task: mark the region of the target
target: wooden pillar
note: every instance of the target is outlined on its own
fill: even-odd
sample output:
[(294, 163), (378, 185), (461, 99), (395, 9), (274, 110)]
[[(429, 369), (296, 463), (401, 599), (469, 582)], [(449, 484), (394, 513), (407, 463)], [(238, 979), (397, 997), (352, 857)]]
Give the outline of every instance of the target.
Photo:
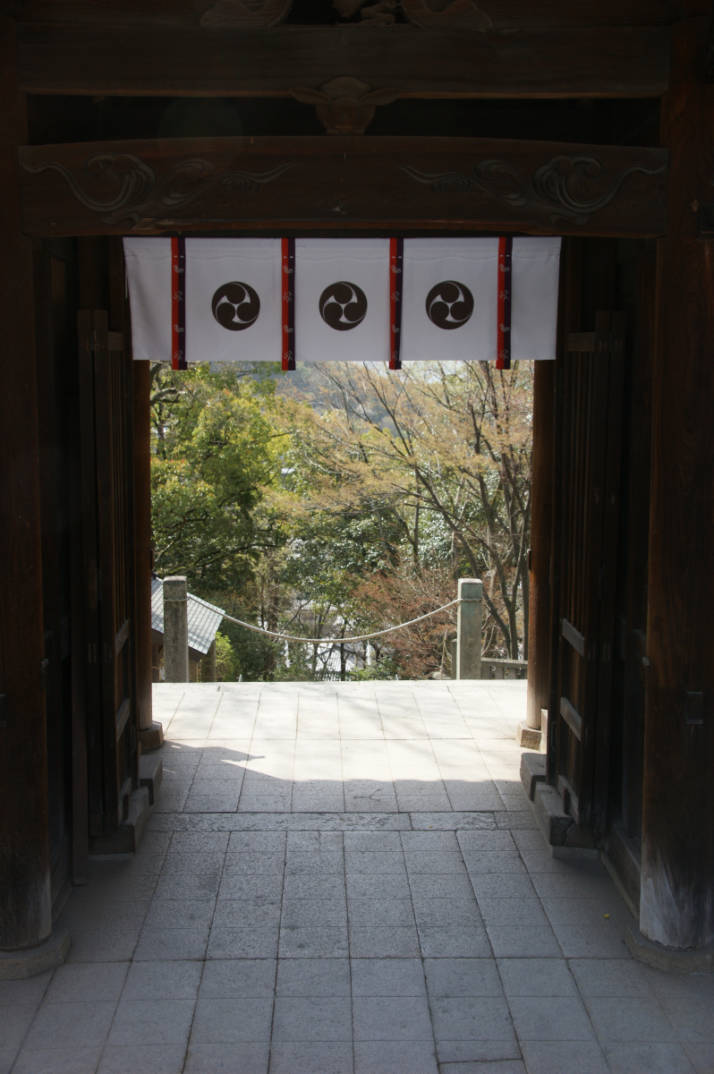
[(142, 751), (159, 748), (163, 742), (162, 724), (152, 721), (151, 580), (152, 559), (151, 542), (150, 406), (150, 363), (137, 361), (132, 364), (133, 400), (133, 485), (134, 505), (135, 647), (135, 683), (138, 730)]
[(529, 569), (529, 607), (527, 707), (525, 724), (519, 727), (518, 738), (522, 746), (540, 749), (542, 742), (541, 711), (548, 708), (550, 689), (550, 567), (552, 530), (554, 445), (553, 432), (554, 410), (554, 362), (540, 361), (534, 363), (532, 479), (531, 488), (531, 547)]
[(692, 19), (673, 27), (672, 85), (662, 105), (662, 141), (670, 150), (667, 236), (659, 242), (657, 272), (657, 321), (653, 375), (653, 412), (647, 632), (648, 683), (646, 687), (640, 932), (646, 939), (673, 949), (701, 950), (714, 942), (714, 649), (711, 616), (714, 608), (714, 436), (711, 429), (714, 406), (714, 237), (699, 236), (701, 206), (714, 202), (714, 85), (704, 83), (709, 19)]
[(0, 231), (2, 235), (0, 305), (3, 328), (0, 349), (1, 372), (0, 415), (3, 449), (0, 455), (0, 591), (3, 600), (0, 621), (0, 952), (0, 976), (22, 975), (44, 967), (43, 963), (23, 971), (21, 957), (7, 953), (36, 947), (49, 939), (52, 927), (48, 819), (48, 777), (43, 665), (44, 659), (39, 466), (38, 396), (34, 324), (33, 264), (31, 243), (20, 233), (17, 176), (17, 147), (24, 139), (24, 103), (18, 95), (15, 71), (15, 33), (12, 21), (0, 18), (0, 149)]

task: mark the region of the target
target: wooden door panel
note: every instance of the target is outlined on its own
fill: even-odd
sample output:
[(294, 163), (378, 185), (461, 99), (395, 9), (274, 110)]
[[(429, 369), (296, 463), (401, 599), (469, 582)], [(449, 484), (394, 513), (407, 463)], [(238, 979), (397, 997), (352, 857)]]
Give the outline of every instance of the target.
[(91, 830), (94, 836), (111, 833), (126, 818), (130, 792), (136, 784), (138, 759), (134, 716), (132, 619), (133, 615), (132, 499), (131, 388), (130, 370), (120, 334), (109, 331), (104, 310), (80, 313), (80, 347), (86, 379), (84, 404), (86, 495), (87, 507), (85, 527), (86, 558), (90, 581), (87, 612), (89, 645), (88, 656), (95, 669), (91, 688), (96, 702), (89, 741), (90, 769)]
[(557, 547), (558, 571), (558, 640), (556, 656), (558, 671), (555, 776), (566, 810), (581, 824), (601, 826), (602, 783), (607, 777), (607, 762), (612, 642), (614, 627), (617, 556), (621, 421), (623, 324), (621, 314), (598, 313), (595, 333), (578, 332), (567, 339), (567, 352), (559, 368), (557, 382), (559, 532)]

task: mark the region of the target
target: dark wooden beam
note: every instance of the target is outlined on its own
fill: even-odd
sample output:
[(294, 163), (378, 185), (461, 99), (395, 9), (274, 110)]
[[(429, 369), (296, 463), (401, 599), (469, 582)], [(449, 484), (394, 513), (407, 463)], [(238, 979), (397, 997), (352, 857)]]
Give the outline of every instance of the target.
[[(17, 0), (11, 5), (22, 21), (31, 22), (110, 24), (115, 26), (138, 25), (175, 25), (195, 27), (204, 25), (244, 27), (262, 25), (268, 26), (287, 18), (298, 5), (290, 0), (255, 0), (250, 4), (235, 0), (151, 0), (150, 5), (143, 0), (78, 0)], [(453, 23), (511, 29), (516, 28), (616, 24), (628, 26), (670, 23), (682, 14), (682, 0), (601, 0), (597, 3), (574, 3), (570, 0), (541, 0), (535, 5), (532, 0), (489, 0), (470, 15), (467, 5), (450, 5), (438, 0), (402, 0), (400, 7), (407, 18), (424, 27)], [(706, 15), (708, 0), (688, 0), (688, 7)]]
[(177, 27), (114, 28), (106, 26), (32, 24), (21, 27), (20, 75), (23, 88), (30, 93), (113, 95), (288, 97), (305, 90), (318, 90), (338, 78), (357, 77), (374, 91), (409, 97), (559, 98), (566, 97), (658, 97), (666, 90), (668, 65), (668, 30), (655, 27), (594, 27), (500, 33), (437, 29), (427, 32), (414, 26), (372, 27), (353, 25), (330, 27), (283, 26), (272, 30), (246, 32)]
[(512, 231), (535, 234), (614, 235), (662, 235), (668, 155), (659, 149), (471, 139), (309, 137), (302, 138), (198, 139), (24, 147), (20, 153), (24, 229), (29, 235), (156, 234), (175, 232), (304, 232), (312, 230), (431, 231)]

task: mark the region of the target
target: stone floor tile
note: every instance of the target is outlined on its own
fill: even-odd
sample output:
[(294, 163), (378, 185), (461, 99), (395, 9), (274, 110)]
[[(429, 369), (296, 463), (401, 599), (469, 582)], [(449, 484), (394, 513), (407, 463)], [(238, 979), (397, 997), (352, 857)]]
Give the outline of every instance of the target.
[(598, 1044), (594, 1042), (584, 1041), (527, 1041), (522, 1044), (523, 1056), (528, 1074), (593, 1074), (610, 1074), (607, 1062)]
[(275, 958), (277, 953), (278, 939), (278, 924), (265, 926), (241, 927), (220, 926), (212, 928), (209, 937), (206, 957), (210, 959), (243, 958)]
[(423, 965), (419, 958), (351, 958), (352, 996), (378, 997), (383, 996), (423, 996), (425, 992), (425, 985)]
[(535, 891), (530, 878), (525, 874), (472, 873), (470, 875), (470, 881), (477, 898), (485, 897), (520, 898), (531, 898), (535, 896)]
[(270, 852), (256, 850), (252, 851), (239, 851), (228, 856), (227, 854), (222, 876), (235, 876), (253, 874), (267, 874), (273, 877), (282, 875), (284, 871), (284, 855), (282, 851)]
[(493, 829), (497, 826), (492, 812), (471, 812), (453, 811), (449, 813), (428, 811), (424, 812), (420, 811), (412, 814), (412, 825), (414, 829), (455, 830), (461, 830), (465, 828), (474, 829)]
[(418, 927), (419, 939), (423, 957), (470, 957), (477, 958), (488, 957), (492, 954), (486, 930), (480, 925), (419, 925)]
[[(473, 896), (469, 898), (436, 897), (413, 896), (414, 912), (417, 923), (421, 925), (483, 925), (482, 919), (476, 902)], [(448, 891), (449, 885), (444, 883), (444, 892)]]
[(348, 939), (346, 927), (316, 925), (300, 927), (282, 926), (280, 932), (279, 954), (281, 958), (345, 958), (348, 954)]
[[(0, 1016), (2, 1028), (1, 1042), (3, 1048), (15, 1054), (22, 1044), (28, 1029), (36, 1016), (37, 1008), (37, 1003), (27, 1004), (4, 1004), (0, 1010)], [(45, 1038), (40, 1040), (39, 1046), (44, 1046)]]
[(231, 1043), (247, 1041), (268, 1041), (270, 1037), (273, 1002), (273, 996), (237, 998), (233, 997), (200, 996), (195, 1011), (191, 1036), (191, 1045), (201, 1043)]
[(641, 1041), (660, 1042), (674, 1042), (677, 1038), (677, 1034), (660, 1003), (653, 997), (593, 997), (588, 1000), (588, 1008), (593, 1025), (600, 1040), (608, 1043), (616, 1041), (629, 1042)]
[(502, 875), (525, 874), (526, 870), (520, 855), (516, 850), (506, 851), (491, 851), (462, 849), (465, 864), (470, 876), (486, 874), (497, 874)]
[(57, 1046), (50, 1049), (37, 1049), (23, 1048), (12, 1067), (13, 1074), (95, 1074), (100, 1057), (101, 1047), (97, 1045), (90, 1046), (78, 1044), (70, 1046)]
[(343, 876), (324, 874), (313, 876), (306, 874), (290, 874), (285, 876), (284, 883), (284, 899), (287, 901), (307, 899), (315, 901), (330, 900), (343, 900), (345, 896), (345, 880)]
[(135, 962), (130, 965), (122, 993), (122, 1000), (165, 999), (195, 999), (201, 979), (202, 965), (200, 961), (155, 961)]
[(213, 960), (205, 963), (200, 983), (200, 994), (202, 999), (214, 997), (231, 998), (269, 997), (273, 995), (275, 983), (276, 959), (237, 959)]
[(418, 1041), (412, 1042), (401, 1040), (397, 1041), (359, 1042), (355, 1043), (355, 1074), (438, 1074), (438, 1070), (433, 1046), (429, 1041)]
[(269, 1059), (269, 1043), (252, 1041), (211, 1043), (196, 1042), (192, 1040), (188, 1052), (184, 1074), (267, 1074)]
[(714, 1043), (714, 1000), (709, 990), (689, 994), (675, 990), (658, 990), (657, 994), (660, 1003), (677, 1033), (677, 1038), (682, 1041), (694, 1041), (705, 1040)]
[(149, 1074), (182, 1074), (185, 1056), (185, 1045), (160, 1045), (139, 1044), (135, 1045), (106, 1045), (96, 1074)]
[(445, 1074), (527, 1074), (526, 1069), (522, 1061), (518, 1060), (493, 1060), (495, 1061), (456, 1062), (442, 1068)]
[(204, 899), (216, 896), (220, 881), (220, 872), (216, 870), (207, 874), (162, 875), (159, 878), (154, 891), (154, 896), (159, 899), (179, 899), (183, 900)]
[(515, 957), (535, 957), (540, 958), (561, 957), (562, 953), (557, 940), (550, 928), (542, 926), (534, 929), (525, 925), (493, 925), (486, 921), (486, 928), (495, 956), (504, 958)]
[(44, 1002), (48, 1004), (77, 1001), (92, 1002), (97, 1001), (118, 1002), (127, 974), (129, 966), (128, 962), (111, 962), (107, 963), (71, 963), (62, 965), (57, 968), (47, 989)]
[(280, 995), (276, 997), (273, 1019), (272, 1036), (273, 1041), (295, 1042), (300, 1041), (335, 1041), (350, 1042), (352, 1038), (352, 1023), (351, 1002), (349, 996), (327, 997)]
[(494, 961), (487, 958), (427, 958), (424, 963), (428, 991), (431, 998), (462, 997), (479, 997), (484, 996), (503, 997), (503, 988)]
[(55, 1048), (59, 1050), (71, 1047), (81, 1042), (81, 1046), (89, 1048), (102, 1045), (106, 1040), (116, 1008), (116, 1002), (98, 1001), (72, 1002), (48, 1004), (40, 1008), (24, 1040), (23, 1050), (32, 1051)]
[[(483, 1063), (493, 1063), (518, 1059), (522, 1056), (520, 1048), (514, 1036), (508, 1040), (477, 1039), (473, 1040), (437, 1040), (436, 1048), (440, 1063), (449, 1064), (458, 1062)], [(442, 1071), (446, 1074), (450, 1071), (450, 1066), (442, 1066)], [(575, 1074), (574, 1070), (569, 1074)]]
[(270, 1074), (346, 1074), (354, 1074), (352, 1043), (327, 1041), (298, 1042), (274, 1041), (271, 1048)]
[(541, 904), (537, 897), (523, 898), (500, 898), (481, 896), (478, 901), (478, 906), (484, 921), (490, 925), (523, 925), (533, 928), (548, 927), (549, 923)]
[(278, 924), (281, 917), (281, 907), (277, 900), (273, 901), (267, 901), (259, 896), (254, 898), (232, 899), (222, 899), (217, 902), (213, 916), (212, 927), (243, 927), (266, 926)]
[(517, 1036), (521, 1040), (588, 1040), (594, 1037), (593, 1029), (586, 1011), (580, 999), (576, 996), (518, 996), (510, 995), (508, 1001)]
[(282, 958), (278, 963), (276, 995), (281, 996), (308, 997), (350, 997), (350, 965), (348, 959), (334, 958), (308, 959), (304, 958)]
[(208, 941), (209, 927), (208, 924), (191, 928), (160, 928), (148, 927), (143, 930), (136, 947), (134, 957), (138, 961), (157, 961), (201, 959), (205, 957)]
[(431, 1006), (436, 1040), (463, 1040), (468, 1041), (481, 1040), (514, 1042), (515, 1038), (509, 1008), (504, 998), (491, 996), (474, 998), (475, 997), (433, 997)]
[(404, 853), (408, 875), (433, 874), (464, 875), (465, 868), (461, 853), (457, 850), (453, 851), (418, 851), (407, 848)]
[(498, 958), (497, 963), (506, 997), (523, 996), (575, 996), (577, 992), (576, 985), (565, 961), (558, 958), (514, 958)]
[(281, 900), (280, 878), (269, 874), (256, 873), (256, 874), (223, 875), (218, 890), (218, 901), (234, 899), (241, 900), (255, 899), (259, 898), (266, 903), (274, 902), (279, 904)]
[(411, 900), (407, 898), (396, 899), (352, 898), (348, 902), (350, 922), (354, 925), (414, 925), (415, 919)]
[(9, 1005), (26, 1006), (31, 1007), (38, 1004), (46, 994), (53, 976), (53, 971), (49, 971), (33, 977), (24, 979), (5, 981), (0, 980), (0, 1008)]
[(239, 854), (252, 853), (285, 854), (287, 833), (279, 831), (230, 831), (226, 855), (228, 860), (232, 859)]
[(458, 900), (473, 900), (473, 889), (467, 875), (449, 874), (447, 878), (444, 874), (416, 874), (409, 877), (409, 886), (414, 900), (446, 897)]
[(697, 1074), (710, 1074), (714, 1069), (714, 1042), (684, 1042), (683, 1047), (691, 1062)]
[(471, 830), (457, 832), (458, 844), (463, 852), (471, 854), (493, 852), (501, 853), (515, 853), (517, 848), (511, 833), (507, 831), (497, 830)]
[(569, 965), (583, 997), (648, 996), (652, 994), (652, 974), (649, 968), (629, 957), (617, 959), (596, 958), (574, 958), (569, 960)]
[(682, 1046), (675, 1043), (649, 1042), (620, 1043), (606, 1047), (605, 1053), (612, 1074), (696, 1074), (696, 1069), (692, 1064)]
[(359, 851), (348, 849), (345, 854), (345, 870), (347, 875), (356, 874), (378, 875), (382, 874), (395, 875), (405, 875), (405, 867), (404, 858), (401, 850), (397, 852), (385, 851)]
[(359, 925), (350, 925), (349, 935), (350, 953), (353, 958), (375, 958), (384, 957), (405, 958), (414, 957), (419, 954), (419, 944), (416, 926), (392, 925), (388, 926), (376, 925), (363, 926)]
[(347, 921), (347, 910), (345, 896), (331, 899), (303, 899), (288, 898), (284, 899), (282, 907), (281, 922), (284, 927), (296, 927), (321, 925), (346, 927)]
[(595, 925), (568, 925), (552, 924), (552, 928), (557, 938), (564, 955), (568, 958), (624, 958), (628, 952), (624, 939), (624, 931), (617, 922), (605, 922)]
[(389, 852), (398, 853), (402, 850), (401, 834), (409, 834), (390, 831), (366, 831), (362, 832), (344, 832), (344, 848), (346, 853), (361, 852)]
[(214, 911), (214, 898), (198, 899), (168, 899), (154, 898), (151, 903), (144, 923), (145, 927), (186, 928), (204, 925), (210, 925)]
[(357, 898), (374, 898), (379, 899), (410, 898), (410, 884), (405, 871), (401, 873), (346, 873), (346, 885), (348, 899)]
[(194, 1000), (162, 999), (122, 999), (117, 1009), (107, 1043), (113, 1045), (156, 1044), (185, 1044), (188, 1038), (195, 1005)]
[(354, 1037), (355, 1041), (393, 1041), (398, 1040), (415, 1041), (422, 1040), (432, 1042), (433, 1035), (429, 1010), (425, 996), (357, 996), (353, 996)]

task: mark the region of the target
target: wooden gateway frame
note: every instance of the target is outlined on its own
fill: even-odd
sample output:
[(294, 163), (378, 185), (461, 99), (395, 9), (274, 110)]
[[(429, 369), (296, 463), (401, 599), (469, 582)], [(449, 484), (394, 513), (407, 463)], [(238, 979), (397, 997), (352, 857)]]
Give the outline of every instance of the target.
[(317, 5), (294, 1), (135, 0), (25, 0), (1, 20), (3, 115), (0, 142), (3, 337), (0, 682), (2, 869), (0, 950), (24, 949), (47, 965), (62, 952), (51, 922), (67, 880), (82, 880), (89, 847), (130, 849), (141, 825), (140, 753), (161, 741), (150, 707), (148, 382), (146, 369), (123, 352), (126, 319), (118, 236), (174, 234), (516, 233), (565, 235), (559, 359), (536, 368), (528, 722), (534, 730), (548, 713), (547, 777), (536, 790), (538, 809), (553, 843), (600, 847), (628, 894), (640, 926), (632, 944), (647, 957), (710, 959), (714, 942), (713, 655), (709, 622), (714, 601), (714, 440), (710, 432), (714, 379), (710, 340), (714, 337), (714, 99), (709, 12), (703, 0), (623, 0), (576, 5), (554, 0), (536, 14), (521, 0), (493, 0), (485, 5), (409, 0), (393, 5)]

